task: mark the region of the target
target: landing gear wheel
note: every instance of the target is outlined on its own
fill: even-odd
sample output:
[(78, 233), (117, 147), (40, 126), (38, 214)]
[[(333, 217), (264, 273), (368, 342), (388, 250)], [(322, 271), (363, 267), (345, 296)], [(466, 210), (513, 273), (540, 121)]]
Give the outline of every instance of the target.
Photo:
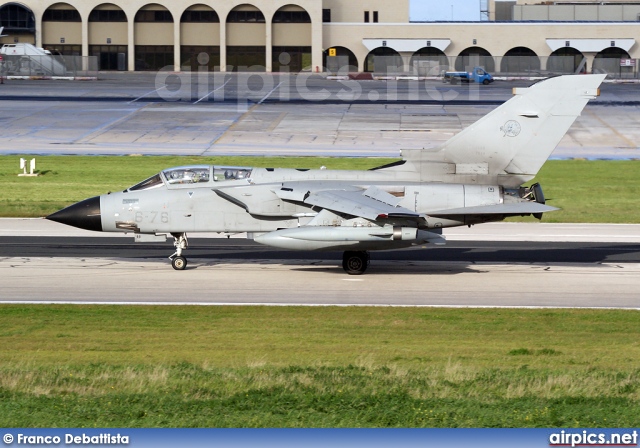
[(186, 268), (187, 264), (187, 259), (181, 256), (177, 256), (172, 259), (172, 267), (176, 270), (183, 270)]
[(343, 255), (343, 268), (347, 274), (352, 275), (359, 275), (363, 274), (366, 270), (369, 264), (369, 254), (364, 251), (345, 251)]
[(176, 250), (169, 258), (171, 259), (172, 267), (176, 270), (184, 270), (187, 265), (187, 259), (182, 256), (182, 252), (188, 247), (188, 241), (185, 233), (176, 233), (171, 235), (174, 237), (174, 246)]

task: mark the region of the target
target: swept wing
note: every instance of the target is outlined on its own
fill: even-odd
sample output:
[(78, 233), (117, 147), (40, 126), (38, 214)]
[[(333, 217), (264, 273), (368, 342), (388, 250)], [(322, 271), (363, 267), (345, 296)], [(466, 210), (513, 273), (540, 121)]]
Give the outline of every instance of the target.
[(314, 190), (313, 186), (306, 184), (297, 185), (285, 184), (279, 189), (275, 190), (276, 195), (284, 200), (293, 200), (338, 213), (373, 220), (392, 218), (419, 219), (422, 215), (403, 207), (399, 206), (400, 199), (374, 186), (365, 189), (349, 186), (338, 189), (326, 189)]

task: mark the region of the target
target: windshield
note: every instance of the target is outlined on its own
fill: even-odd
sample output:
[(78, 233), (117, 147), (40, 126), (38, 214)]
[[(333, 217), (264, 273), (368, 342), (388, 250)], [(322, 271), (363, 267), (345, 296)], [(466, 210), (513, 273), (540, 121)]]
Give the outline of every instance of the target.
[(129, 188), (130, 191), (143, 190), (154, 188), (163, 185), (162, 179), (159, 174), (157, 174)]
[(169, 184), (187, 184), (208, 182), (210, 179), (210, 166), (193, 166), (191, 167), (181, 167), (173, 168), (163, 171), (164, 176)]
[[(163, 171), (129, 188), (128, 191), (133, 191), (146, 190), (159, 187), (164, 184), (161, 173), (166, 180), (167, 184), (172, 185), (203, 183), (210, 181), (211, 167), (204, 165), (197, 166), (187, 166), (171, 168)], [(238, 176), (233, 178), (241, 178), (249, 175), (252, 169), (240, 168), (235, 167), (234, 174), (228, 174)], [(224, 180), (224, 171), (219, 176)]]
[(223, 167), (214, 167), (214, 180), (217, 181), (232, 180), (243, 179), (247, 179), (251, 176), (252, 168), (248, 167)]

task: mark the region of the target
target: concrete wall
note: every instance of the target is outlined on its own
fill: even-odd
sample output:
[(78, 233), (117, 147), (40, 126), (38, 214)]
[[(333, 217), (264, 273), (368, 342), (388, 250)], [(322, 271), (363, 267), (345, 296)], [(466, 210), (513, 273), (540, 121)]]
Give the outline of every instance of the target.
[(266, 23), (226, 23), (227, 34), (226, 39), (227, 45), (236, 46), (264, 46), (266, 41)]
[(311, 25), (303, 23), (276, 23), (272, 25), (273, 33), (273, 46), (312, 46), (312, 40)]
[[(225, 65), (226, 54), (225, 45), (257, 45), (266, 46), (267, 71), (271, 70), (271, 46), (275, 45), (272, 39), (272, 29), (263, 24), (256, 29), (235, 30), (233, 23), (229, 32), (226, 26), (226, 19), (229, 12), (236, 7), (244, 8), (247, 2), (242, 0), (208, 0), (204, 2), (195, 2), (191, 0), (165, 0), (155, 1), (151, 7), (148, 0), (119, 0), (109, 1), (113, 6), (104, 7), (104, 0), (69, 0), (66, 4), (80, 12), (81, 21), (83, 55), (88, 55), (89, 44), (106, 44), (106, 37), (110, 37), (113, 43), (128, 45), (129, 60), (128, 65), (132, 71), (134, 65), (134, 45), (174, 45), (176, 71), (180, 68), (180, 50), (182, 35), (187, 40), (183, 45), (191, 45), (207, 40), (195, 36), (200, 31), (197, 27), (193, 28), (188, 23), (183, 26), (179, 23), (183, 11), (197, 4), (204, 3), (217, 12), (222, 23), (219, 26), (218, 38), (208, 44), (221, 45), (221, 65)], [(322, 66), (322, 0), (250, 0), (251, 8), (260, 8), (269, 24), (276, 10), (284, 7), (289, 10), (301, 8), (309, 13), (312, 23), (306, 25), (311, 32), (312, 62), (313, 66)], [(12, 43), (16, 38), (20, 42), (32, 42), (41, 47), (43, 40), (43, 33), (54, 32), (54, 29), (44, 30), (42, 20), (43, 13), (49, 7), (59, 2), (55, 0), (27, 0), (20, 2), (34, 13), (36, 24), (35, 35), (19, 35), (2, 38), (3, 42)], [(111, 30), (107, 35), (105, 29), (95, 23), (88, 23), (89, 14), (95, 7), (121, 9), (126, 13), (128, 20), (124, 27), (119, 23), (107, 23)], [(174, 23), (132, 23), (138, 9), (167, 8), (173, 16)], [(395, 10), (395, 6), (389, 3), (379, 2), (389, 9)], [(309, 39), (304, 37), (302, 42), (295, 43), (308, 46)], [(288, 37), (284, 40), (279, 36), (280, 41), (287, 44), (291, 41)], [(229, 44), (226, 40), (228, 35), (233, 40)], [(239, 35), (243, 31), (249, 35)], [(275, 30), (279, 35), (282, 30)]]
[(174, 32), (174, 23), (148, 23), (144, 22), (142, 23), (135, 23), (134, 27), (135, 41), (135, 45), (173, 45), (174, 41), (173, 30)]
[[(43, 22), (43, 43), (48, 44), (77, 45), (82, 44), (82, 24), (78, 22)], [(61, 43), (61, 38), (64, 38), (64, 43)]]
[(181, 45), (189, 45), (216, 46), (220, 45), (220, 23), (181, 23), (180, 27), (181, 31)]
[(589, 4), (596, 5), (604, 3), (627, 4), (633, 4), (637, 3), (637, 0), (578, 0), (559, 0), (555, 1), (545, 0), (516, 0), (518, 5), (533, 4), (552, 4), (556, 3), (561, 4), (561, 3), (580, 4), (586, 5)]
[(370, 11), (370, 20), (373, 20), (373, 11), (378, 11), (379, 23), (397, 23), (409, 21), (409, 0), (322, 0), (322, 8), (331, 9), (331, 22), (364, 23), (364, 11)]
[[(346, 47), (354, 53), (358, 60), (360, 71), (364, 66), (364, 61), (369, 51), (363, 43), (363, 39), (414, 39), (418, 42), (440, 39), (451, 39), (451, 44), (444, 50), (447, 56), (454, 57), (467, 48), (477, 46), (485, 49), (493, 56), (502, 56), (514, 47), (526, 47), (534, 51), (538, 56), (545, 57), (550, 55), (552, 51), (547, 43), (547, 39), (589, 39), (598, 38), (608, 40), (637, 38), (640, 30), (640, 25), (628, 22), (620, 23), (593, 23), (589, 24), (573, 23), (497, 23), (486, 22), (482, 23), (446, 23), (369, 25), (361, 24), (325, 24), (323, 35), (323, 46), (327, 48), (335, 46)], [(632, 58), (640, 58), (640, 46), (636, 43), (629, 52)], [(401, 54), (407, 65), (411, 55), (408, 51)]]
[[(45, 10), (58, 2), (54, 0), (24, 0), (24, 4), (33, 11), (36, 18), (35, 43), (40, 46), (44, 43), (57, 43), (62, 36), (68, 44), (82, 44), (83, 54), (88, 55), (88, 44), (106, 44), (106, 39), (111, 38), (112, 44), (128, 45), (129, 69), (134, 67), (134, 45), (174, 45), (176, 70), (180, 67), (180, 45), (219, 45), (221, 66), (226, 66), (226, 46), (265, 46), (266, 71), (271, 71), (272, 46), (312, 46), (312, 66), (322, 66), (322, 54), (325, 49), (336, 46), (349, 48), (357, 56), (361, 70), (368, 51), (362, 39), (416, 39), (417, 49), (427, 40), (448, 39), (452, 43), (444, 50), (447, 56), (454, 57), (466, 48), (476, 46), (486, 49), (491, 55), (500, 56), (515, 47), (527, 47), (543, 58), (552, 53), (546, 39), (592, 39), (613, 40), (626, 38), (636, 40), (640, 35), (640, 23), (633, 21), (610, 23), (563, 23), (559, 22), (533, 23), (514, 22), (508, 23), (483, 22), (475, 23), (408, 23), (408, 0), (393, 2), (384, 0), (253, 0), (249, 8), (257, 8), (264, 13), (266, 24), (226, 23), (227, 14), (235, 7), (246, 4), (241, 0), (207, 0), (206, 5), (216, 11), (222, 23), (179, 23), (181, 13), (199, 3), (189, 0), (160, 0), (152, 7), (169, 9), (174, 19), (173, 23), (133, 23), (136, 12), (142, 8), (149, 8), (148, 0), (113, 0), (114, 6), (100, 6), (100, 8), (120, 8), (125, 12), (129, 22), (104, 23), (88, 22), (90, 12), (105, 0), (68, 0), (68, 7), (78, 9), (82, 23), (68, 22), (64, 24), (42, 23), (42, 16)], [(271, 24), (274, 13), (280, 8), (303, 9), (309, 13), (312, 24)], [(557, 5), (553, 17), (563, 18), (572, 11), (578, 11), (586, 17), (597, 9), (601, 18), (607, 6), (590, 4), (585, 6)], [(364, 10), (373, 11), (378, 10), (380, 23), (363, 23)], [(533, 5), (531, 10), (541, 17), (549, 13), (549, 5)], [(332, 8), (332, 23), (322, 24), (322, 8)], [(635, 44), (628, 50), (632, 58), (640, 58), (639, 45)], [(640, 5), (622, 5), (617, 10), (631, 11)], [(408, 65), (412, 52), (402, 51), (403, 60)], [(13, 42), (12, 36), (2, 40)], [(491, 0), (489, 4), (492, 9), (496, 6)]]
[(587, 4), (583, 5), (515, 5), (513, 11), (513, 20), (522, 21), (637, 21), (640, 14), (640, 4), (614, 5), (604, 5)]
[(494, 16), (496, 21), (508, 21), (513, 20), (513, 6), (517, 3), (514, 1), (500, 1), (495, 3), (495, 14)]
[(111, 39), (111, 44), (116, 45), (127, 45), (128, 41), (127, 23), (119, 22), (103, 23), (105, 22), (89, 22), (89, 45), (103, 45), (107, 44), (107, 39)]

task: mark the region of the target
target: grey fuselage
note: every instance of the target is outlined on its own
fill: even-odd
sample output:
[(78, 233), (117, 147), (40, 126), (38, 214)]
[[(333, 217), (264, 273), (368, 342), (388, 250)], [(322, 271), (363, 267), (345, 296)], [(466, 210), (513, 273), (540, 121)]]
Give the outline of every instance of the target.
[[(210, 171), (208, 179), (195, 182), (191, 179), (171, 183), (166, 176), (174, 170), (189, 169), (193, 167), (179, 167), (161, 172), (161, 182), (149, 188), (132, 189), (100, 196), (102, 230), (114, 232), (158, 233), (213, 232), (236, 233), (240, 232), (259, 233), (306, 225), (314, 219), (320, 210), (300, 201), (281, 199), (276, 191), (288, 186), (299, 188), (308, 185), (315, 190), (359, 187), (363, 189), (374, 186), (398, 198), (400, 206), (415, 212), (428, 215), (430, 211), (499, 204), (504, 202), (504, 190), (498, 185), (473, 185), (420, 182), (417, 174), (412, 175), (404, 171), (399, 172), (392, 168), (366, 171), (318, 170), (243, 168), (249, 176), (241, 179), (224, 179), (214, 173), (230, 169), (199, 166)], [(435, 228), (471, 224), (466, 216), (459, 216), (453, 219), (441, 218), (427, 219), (426, 228)], [(370, 226), (371, 222), (364, 218), (342, 218), (338, 215), (333, 215), (330, 222), (323, 222), (319, 225), (341, 226), (347, 221), (350, 226)], [(401, 219), (397, 222), (386, 222), (392, 225), (403, 224)]]

